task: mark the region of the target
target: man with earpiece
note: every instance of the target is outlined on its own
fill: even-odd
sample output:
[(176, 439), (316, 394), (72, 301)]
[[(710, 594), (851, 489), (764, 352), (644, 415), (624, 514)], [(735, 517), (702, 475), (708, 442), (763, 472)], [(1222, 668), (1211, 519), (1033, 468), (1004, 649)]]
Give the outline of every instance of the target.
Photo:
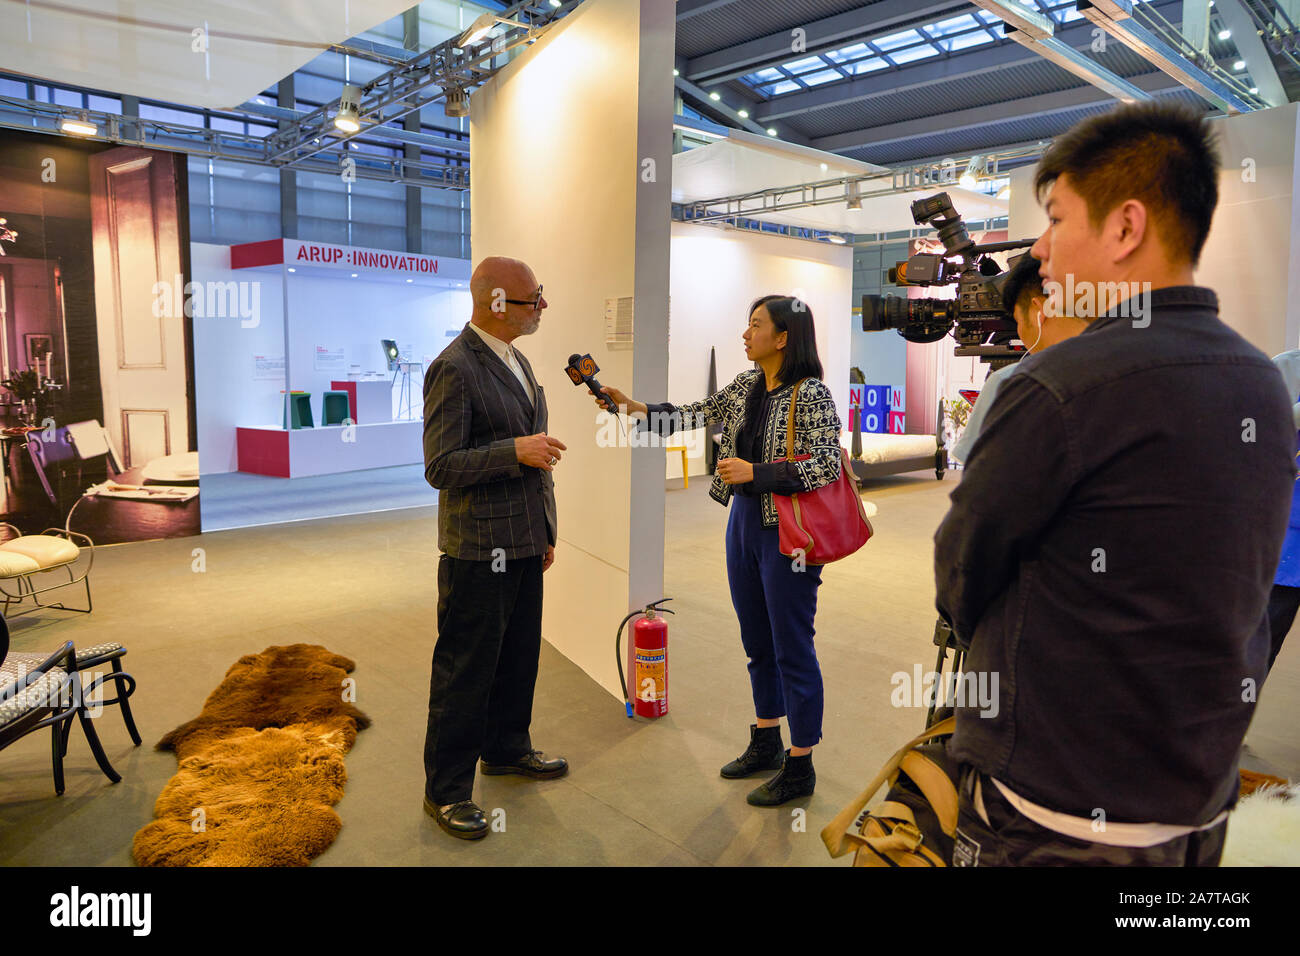
[[(1040, 352), (1052, 345), (1078, 334), (1088, 325), (1084, 320), (1060, 314), (1060, 310), (1045, 308), (1046, 296), (1039, 271), (1041, 262), (1027, 254), (1019, 258), (1008, 273), (1003, 286), (1003, 309), (1014, 316), (1018, 330), (1018, 335), (1030, 354)], [(985, 419), (1003, 382), (1021, 368), (1017, 362), (989, 373), (974, 405), (962, 434), (950, 452), (950, 457), (965, 462), (980, 433)]]

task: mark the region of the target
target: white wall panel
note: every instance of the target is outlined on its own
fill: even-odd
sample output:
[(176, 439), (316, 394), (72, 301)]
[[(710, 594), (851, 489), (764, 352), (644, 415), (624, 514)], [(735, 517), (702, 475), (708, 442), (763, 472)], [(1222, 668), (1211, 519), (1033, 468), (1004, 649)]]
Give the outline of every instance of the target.
[[(599, 379), (633, 393), (664, 394), (667, 370), (667, 315), (674, 4), (669, 0), (588, 0), (472, 96), (472, 250), (476, 261), (490, 255), (514, 256), (531, 263), (550, 303), (537, 334), (516, 343), (529, 358), (548, 395), (551, 432), (570, 448), (555, 475), (560, 540), (555, 564), (547, 573), (543, 636), (612, 693), (620, 693), (609, 645), (619, 621), (630, 609), (662, 596), (664, 470), (662, 449), (598, 448), (598, 413), (589, 394), (574, 387), (562, 370), (570, 353), (591, 353), (601, 368)], [(604, 348), (604, 299), (636, 296), (635, 347), (629, 352)], [(654, 181), (641, 180), (644, 158), (655, 159)]]

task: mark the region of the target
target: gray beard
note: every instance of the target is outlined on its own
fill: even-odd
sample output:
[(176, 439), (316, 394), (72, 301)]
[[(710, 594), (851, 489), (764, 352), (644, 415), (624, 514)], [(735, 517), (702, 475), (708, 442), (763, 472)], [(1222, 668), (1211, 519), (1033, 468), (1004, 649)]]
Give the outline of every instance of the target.
[(518, 323), (511, 323), (512, 329), (520, 336), (529, 335), (535, 333), (538, 329), (540, 325), (540, 317), (534, 317), (529, 320), (524, 320)]

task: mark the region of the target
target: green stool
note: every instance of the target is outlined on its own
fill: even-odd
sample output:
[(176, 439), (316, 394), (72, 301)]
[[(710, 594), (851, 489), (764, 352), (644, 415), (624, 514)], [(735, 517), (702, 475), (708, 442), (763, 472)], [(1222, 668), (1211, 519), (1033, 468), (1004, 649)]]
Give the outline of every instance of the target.
[[(310, 428), (314, 427), (310, 398), (311, 393), (303, 391), (292, 391), (290, 395), (289, 407), (282, 419), (284, 428), (289, 429)], [(292, 422), (291, 427), (288, 421), (290, 414)]]
[(323, 392), (322, 411), (322, 426), (341, 425), (350, 417), (350, 397), (348, 392), (340, 390), (327, 390)]

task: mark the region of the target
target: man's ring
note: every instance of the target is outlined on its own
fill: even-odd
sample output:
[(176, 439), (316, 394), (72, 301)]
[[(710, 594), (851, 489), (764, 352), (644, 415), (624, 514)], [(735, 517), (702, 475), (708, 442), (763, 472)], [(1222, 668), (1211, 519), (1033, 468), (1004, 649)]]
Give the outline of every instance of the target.
[(558, 460), (556, 457), (552, 456), (550, 459), (548, 464), (552, 465), (552, 466), (556, 464)]

